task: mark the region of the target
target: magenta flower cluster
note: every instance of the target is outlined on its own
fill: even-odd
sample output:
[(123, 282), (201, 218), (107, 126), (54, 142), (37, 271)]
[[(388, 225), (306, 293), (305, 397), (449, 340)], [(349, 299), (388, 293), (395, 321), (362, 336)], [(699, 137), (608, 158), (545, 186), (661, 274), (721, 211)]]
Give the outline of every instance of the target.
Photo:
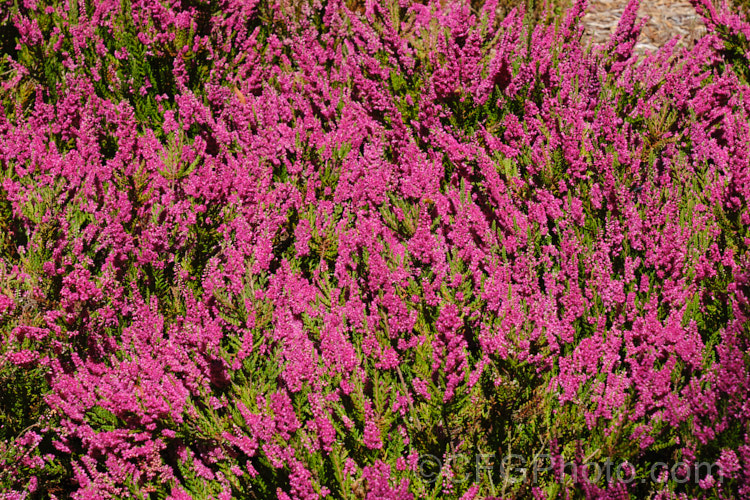
[[(695, 0), (709, 32), (688, 49), (673, 42), (641, 59), (633, 51), (642, 23), (631, 0), (607, 46), (586, 47), (582, 41), (585, 0), (577, 1), (556, 24), (530, 24), (520, 9), (501, 19), (494, 0), (478, 9), (463, 1), (345, 0), (309, 1), (2, 0), (0, 22), (18, 36), (3, 53), (0, 128), (0, 256), (0, 389), (4, 392), (0, 450), (1, 498), (434, 498), (551, 498), (577, 494), (586, 498), (726, 498), (750, 496), (750, 87), (746, 78), (750, 23), (730, 9)], [(459, 470), (445, 470), (437, 484), (427, 479), (418, 456), (507, 452), (511, 449), (584, 462), (594, 454), (639, 463), (718, 463), (708, 476), (660, 485), (572, 481), (553, 475), (504, 486), (499, 468), (468, 484), (449, 482)]]

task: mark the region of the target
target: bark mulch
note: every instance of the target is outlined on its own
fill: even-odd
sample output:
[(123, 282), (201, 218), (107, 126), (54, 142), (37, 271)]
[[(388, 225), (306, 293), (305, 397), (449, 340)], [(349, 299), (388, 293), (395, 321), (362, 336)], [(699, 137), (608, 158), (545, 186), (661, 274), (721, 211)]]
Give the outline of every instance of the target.
[[(639, 9), (639, 17), (646, 17), (650, 19), (643, 29), (635, 50), (641, 57), (648, 52), (653, 53), (675, 36), (680, 37), (679, 46), (690, 46), (705, 33), (705, 27), (691, 4), (685, 1), (665, 0), (642, 0)], [(605, 43), (614, 31), (627, 3), (627, 0), (591, 0), (588, 10), (584, 18), (585, 31), (584, 36), (589, 43)]]

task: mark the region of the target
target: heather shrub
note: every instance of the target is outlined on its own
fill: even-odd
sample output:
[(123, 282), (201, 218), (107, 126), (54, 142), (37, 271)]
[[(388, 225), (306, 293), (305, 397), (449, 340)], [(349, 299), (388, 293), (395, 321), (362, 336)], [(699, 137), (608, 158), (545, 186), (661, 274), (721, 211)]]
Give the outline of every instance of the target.
[[(0, 247), (0, 485), (6, 498), (699, 498), (739, 498), (750, 493), (748, 274), (750, 138), (746, 52), (748, 22), (741, 16), (700, 3), (710, 33), (689, 50), (670, 44), (639, 63), (632, 52), (641, 25), (632, 1), (608, 44), (587, 50), (581, 45), (582, 0), (559, 19), (525, 20), (523, 9), (501, 15), (498, 3), (383, 1), (176, 2), (172, 1), (5, 2), (2, 24)], [(566, 473), (564, 462), (580, 467), (607, 459), (633, 464), (625, 480)], [(516, 457), (546, 465), (536, 474), (519, 474)]]

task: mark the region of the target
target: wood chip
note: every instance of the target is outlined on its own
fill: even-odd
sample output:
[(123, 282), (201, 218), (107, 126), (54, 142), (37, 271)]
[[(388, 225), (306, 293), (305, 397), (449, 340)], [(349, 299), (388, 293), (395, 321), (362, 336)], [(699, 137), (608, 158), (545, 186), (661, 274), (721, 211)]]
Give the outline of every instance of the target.
[[(644, 27), (634, 50), (639, 56), (643, 56), (647, 52), (653, 53), (674, 37), (680, 37), (679, 47), (689, 47), (706, 32), (704, 24), (690, 3), (684, 1), (664, 0), (642, 0), (638, 11), (639, 17), (648, 17), (648, 22)], [(616, 28), (627, 2), (622, 0), (592, 0), (583, 21), (585, 30), (584, 37), (588, 44), (606, 44), (611, 34), (615, 32)]]

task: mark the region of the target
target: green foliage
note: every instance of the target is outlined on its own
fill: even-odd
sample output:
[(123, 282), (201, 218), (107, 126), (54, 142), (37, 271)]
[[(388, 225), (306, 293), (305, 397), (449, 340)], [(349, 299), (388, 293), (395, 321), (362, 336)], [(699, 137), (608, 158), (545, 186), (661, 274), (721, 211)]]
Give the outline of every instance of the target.
[(42, 396), (47, 392), (47, 383), (45, 379), (45, 369), (38, 367), (31, 369), (25, 369), (8, 363), (0, 367), (0, 420), (0, 441), (6, 443), (19, 436), (31, 426), (38, 422), (46, 407)]

